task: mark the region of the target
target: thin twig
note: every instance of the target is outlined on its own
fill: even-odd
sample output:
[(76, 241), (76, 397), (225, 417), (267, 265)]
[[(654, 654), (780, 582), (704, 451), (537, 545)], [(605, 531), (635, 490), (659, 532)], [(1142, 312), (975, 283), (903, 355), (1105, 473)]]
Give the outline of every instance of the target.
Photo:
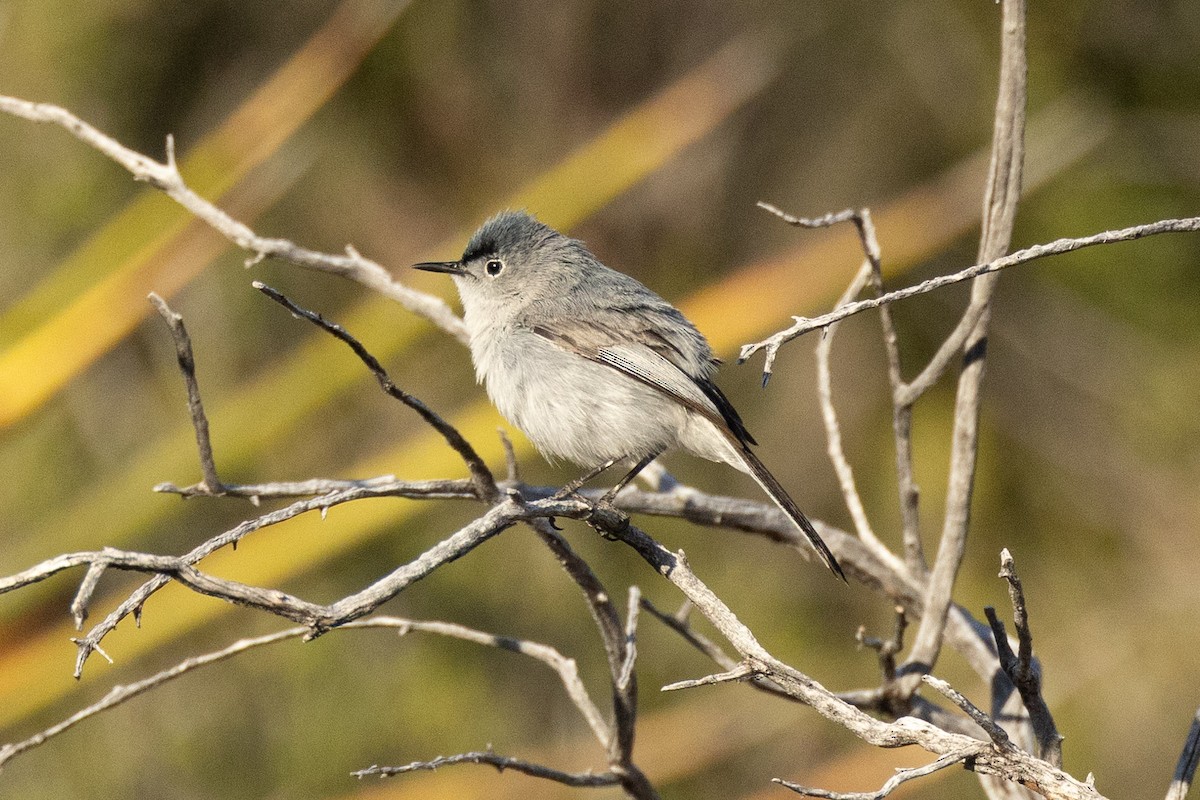
[[(478, 498), (474, 482), (466, 479), (441, 479), (418, 481), (401, 481), (391, 474), (362, 479), (337, 479), (315, 478), (298, 481), (282, 481), (259, 484), (223, 484), (221, 496), (246, 498), (256, 505), (263, 499), (313, 497), (356, 488), (366, 488), (400, 497), (445, 498)], [(200, 484), (181, 487), (167, 481), (152, 487), (155, 492), (177, 494), (183, 497), (208, 496)]]
[(746, 664), (740, 664), (731, 670), (706, 676), (698, 679), (689, 679), (668, 684), (663, 686), (661, 691), (667, 692), (732, 682), (741, 682), (758, 676), (754, 668)]
[(615, 682), (615, 687), (618, 692), (627, 692), (633, 678), (637, 655), (636, 636), (641, 597), (640, 588), (633, 584), (629, 589), (626, 617), (625, 634), (625, 656)]
[(859, 628), (856, 637), (859, 645), (874, 650), (878, 656), (881, 670), (885, 682), (894, 681), (896, 674), (896, 655), (903, 650), (904, 633), (907, 627), (908, 621), (904, 607), (899, 605), (894, 607), (895, 617), (895, 625), (892, 637), (888, 639), (883, 639), (866, 635), (864, 626)]
[(374, 766), (351, 773), (353, 777), (362, 778), (373, 776), (386, 777), (422, 770), (435, 770), (441, 767), (462, 764), (473, 764), (490, 765), (502, 772), (507, 769), (574, 787), (606, 787), (620, 784), (622, 778), (613, 772), (594, 773), (590, 772), (574, 773), (566, 772), (488, 751), (479, 751), (440, 757), (427, 761), (420, 761), (401, 766), (384, 767)]
[[(667, 614), (656, 607), (648, 600), (642, 599), (642, 608), (678, 634), (687, 642), (714, 661), (727, 672), (731, 672), (739, 668), (740, 662), (730, 656), (717, 644), (707, 637), (697, 631), (689, 624), (688, 618), (691, 605), (687, 600), (676, 614)], [(748, 681), (751, 686), (776, 697), (795, 702), (801, 702), (762, 676), (750, 676)], [(663, 687), (660, 691), (667, 691), (667, 687)]]
[[(826, 430), (827, 450), (840, 484), (844, 500), (853, 520), (859, 537), (865, 541), (882, 546), (872, 530), (855, 483), (852, 469), (845, 455), (836, 409), (832, 396), (832, 377), (831, 362), (832, 344), (841, 323), (834, 323), (828, 327), (815, 348), (817, 368), (818, 396)], [(850, 302), (861, 292), (869, 279), (869, 266), (864, 264), (838, 300), (836, 306)]]
[[(838, 327), (837, 323), (828, 327), (818, 343), (816, 349), (818, 395), (826, 433), (827, 451), (837, 476), (845, 504), (851, 515), (859, 538), (876, 553), (880, 559), (890, 563), (897, 569), (902, 568), (895, 556), (875, 535), (864, 507), (854, 477), (853, 470), (844, 452), (840, 426), (833, 400), (831, 359), (832, 345)], [(865, 262), (839, 300), (839, 305), (849, 302), (860, 293), (870, 279), (871, 269), (869, 262)]]
[(679, 635), (687, 642), (726, 670), (732, 670), (740, 663), (730, 656), (717, 644), (694, 629), (689, 622), (691, 603), (686, 601), (675, 614), (669, 614), (659, 609), (648, 599), (643, 598), (641, 602), (642, 608)]
[(150, 301), (169, 326), (176, 348), (178, 365), (186, 385), (188, 404), (198, 449), (203, 480), (195, 488), (197, 493), (219, 495), (223, 493), (223, 486), (218, 476), (209, 431), (209, 425), (199, 390), (191, 341), (181, 315), (172, 310), (158, 294), (151, 292), (148, 296)]
[(507, 433), (503, 428), (498, 428), (497, 432), (500, 439), (505, 456), (507, 482), (511, 484), (519, 484), (521, 481), (521, 473), (520, 468), (512, 442)]
[(100, 560), (91, 563), (82, 581), (70, 606), (70, 611), (74, 621), (76, 630), (81, 630), (89, 615), (89, 606), (93, 595), (108, 566), (107, 562)]
[(1001, 555), (1001, 570), (999, 576), (1007, 581), (1018, 639), (1018, 654), (1014, 654), (1010, 646), (1004, 624), (997, 616), (994, 607), (985, 607), (985, 614), (993, 631), (1001, 668), (1019, 692), (1030, 721), (1038, 747), (1038, 756), (1057, 766), (1062, 766), (1062, 737), (1058, 731), (1051, 712), (1043, 696), (1040, 670), (1033, 656), (1033, 642), (1028, 620), (1028, 612), (1020, 580), (1015, 571), (1015, 565), (1009, 550), (1003, 549)]
[(737, 363), (743, 363), (760, 350), (765, 350), (768, 354), (796, 338), (851, 316), (908, 298), (1050, 256), (1059, 255), (1094, 246), (1132, 241), (1154, 235), (1200, 231), (1200, 217), (1174, 218), (1102, 232), (1078, 238), (1063, 238), (1015, 251), (1007, 255), (979, 263), (950, 274), (932, 278), (915, 285), (892, 291), (880, 296), (853, 302), (817, 317), (794, 316), (795, 324), (761, 341), (742, 346)]
[[(897, 332), (889, 305), (878, 308), (889, 383), (892, 390), (893, 406), (893, 430), (897, 475), (897, 482), (902, 524), (902, 538), (905, 564), (914, 575), (923, 576), (927, 570), (919, 524), (919, 491), (915, 481), (912, 448), (912, 407), (899, 402), (898, 396), (908, 387), (904, 384)], [(877, 297), (885, 294), (881, 252), (870, 210), (864, 208), (855, 222), (870, 269), (871, 283)]]
[[(575, 662), (548, 645), (510, 637), (499, 636), (452, 623), (383, 616), (361, 619), (347, 624), (339, 630), (386, 629), (396, 630), (402, 635), (415, 631), (437, 634), (510, 651), (531, 657), (551, 667), (559, 676), (570, 698), (602, 745), (606, 743), (611, 734), (598, 709), (591, 700), (579, 676)], [(76, 712), (66, 719), (22, 741), (0, 746), (0, 770), (10, 760), (20, 754), (41, 745), (87, 719), (194, 670), (220, 662), (247, 651), (287, 640), (306, 637), (311, 631), (308, 627), (300, 626), (257, 637), (242, 639), (220, 650), (189, 658), (169, 668), (130, 684), (114, 686), (102, 699)]]
[(731, 657), (717, 644), (697, 631), (690, 625), (689, 618), (692, 605), (687, 600), (675, 614), (668, 614), (659, 609), (650, 601), (643, 598), (641, 602), (643, 608), (669, 628), (677, 633), (687, 642), (729, 672), (738, 666), (738, 660)]
[(808, 787), (778, 778), (772, 779), (774, 783), (779, 784), (801, 795), (829, 800), (881, 800), (889, 795), (899, 786), (907, 781), (927, 776), (941, 770), (963, 762), (972, 755), (971, 750), (944, 755), (927, 765), (915, 768), (900, 769), (876, 792), (855, 792), (843, 793)]
[(465, 344), (468, 337), (462, 321), (441, 298), (409, 288), (397, 281), (379, 264), (363, 256), (348, 245), (344, 255), (325, 254), (304, 248), (286, 239), (263, 237), (193, 191), (182, 178), (175, 163), (173, 139), (167, 138), (167, 161), (163, 163), (125, 147), (67, 110), (51, 104), (37, 103), (0, 95), (0, 111), (31, 121), (59, 125), (75, 137), (124, 167), (136, 180), (145, 182), (162, 191), (235, 245), (251, 253), (247, 267), (267, 257), (280, 258), (302, 267), (346, 277), (399, 303), (409, 310), (426, 318)]
[(922, 676), (922, 681), (936, 690), (960, 708), (981, 728), (988, 734), (994, 744), (1007, 748), (1013, 747), (1007, 733), (990, 717), (967, 698), (951, 686), (948, 682), (927, 674)]

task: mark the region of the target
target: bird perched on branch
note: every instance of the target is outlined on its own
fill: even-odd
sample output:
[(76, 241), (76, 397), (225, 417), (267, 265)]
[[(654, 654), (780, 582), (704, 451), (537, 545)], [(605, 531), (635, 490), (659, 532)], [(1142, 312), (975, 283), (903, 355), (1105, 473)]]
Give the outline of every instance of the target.
[(414, 268), (452, 275), (461, 298), (471, 354), (477, 375), (497, 409), (550, 459), (563, 458), (594, 469), (592, 476), (620, 461), (633, 463), (633, 468), (604, 498), (610, 500), (649, 463), (666, 450), (681, 449), (708, 460), (726, 463), (750, 475), (803, 533), (826, 566), (844, 580), (844, 572), (813, 526), (750, 447), (756, 443), (729, 401), (711, 379), (718, 363), (706, 339), (677, 309), (635, 279), (604, 266), (581, 242), (563, 235), (523, 212), (505, 211), (489, 219), (471, 237), (459, 261), (418, 263)]

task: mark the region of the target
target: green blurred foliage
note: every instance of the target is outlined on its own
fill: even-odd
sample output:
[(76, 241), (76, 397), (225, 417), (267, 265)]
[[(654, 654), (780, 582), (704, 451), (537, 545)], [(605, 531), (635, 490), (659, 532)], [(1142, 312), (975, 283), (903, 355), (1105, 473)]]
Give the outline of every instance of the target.
[[(705, 137), (572, 230), (608, 261), (676, 300), (805, 237), (752, 207), (761, 198), (808, 216), (852, 205), (887, 206), (989, 144), (997, 54), (997, 9), (990, 2), (790, 3), (417, 0), (400, 15), (335, 96), (248, 179), (281, 196), (252, 221), (256, 230), (334, 252), (350, 242), (397, 273), (424, 258), (634, 107), (681, 78), (740, 32), (780, 55), (776, 78)], [(1200, 318), (1200, 236), (1183, 235), (1101, 248), (1020, 267), (1004, 276), (994, 318), (972, 539), (956, 599), (974, 612), (1008, 603), (996, 573), (1000, 547), (1012, 550), (1026, 585), (1050, 703), (1066, 736), (1066, 767), (1113, 797), (1163, 790), (1200, 694), (1200, 634), (1193, 621), (1200, 604)], [(272, 797), (576, 795), (487, 769), (356, 785), (349, 771), (486, 746), (579, 769), (603, 759), (550, 673), (511, 654), (428, 637), (350, 631), (261, 651), (205, 670), (119, 708), (14, 761), (0, 777), (0, 797)], [(129, 146), (157, 156), (169, 131), (184, 158), (327, 21), (336, 4), (314, 0), (282, 3), (7, 0), (0, 8), (0, 92), (65, 106)], [(1072, 1), (1030, 9), (1030, 117), (1064, 99), (1111, 123), (1096, 148), (1029, 194), (1018, 217), (1016, 247), (1200, 210), (1200, 5)], [(183, 471), (152, 480), (196, 480), (172, 346), (158, 319), (149, 319), (38, 410), (0, 433), (0, 572), (8, 574), (70, 547), (110, 545), (104, 512), (75, 530), (57, 531), (46, 521), (174, 435)], [(874, 788), (891, 772), (863, 745), (804, 710), (731, 686), (663, 697), (655, 687), (714, 669), (682, 643), (643, 617), (641, 764), (668, 797), (747, 796), (774, 775), (816, 785), (828, 773), (842, 790)], [(854, 649), (854, 629), (891, 630), (890, 604), (857, 587), (841, 588), (792, 553), (742, 535), (660, 520), (642, 520), (668, 547), (685, 548), (694, 567), (777, 654), (837, 690), (870, 685), (878, 678), (873, 657)], [(149, 191), (63, 132), (0, 116), (0, 309), (16, 302), (134, 198)], [(606, 699), (604, 659), (578, 593), (530, 534), (514, 529), (415, 586), (383, 610), (547, 641), (577, 659), (598, 703)], [(300, 350), (311, 334), (249, 289), (242, 254), (226, 250), (172, 300), (191, 328), (209, 408), (235, 401), (253, 380)], [(722, 383), (764, 445), (762, 455), (814, 516), (849, 525), (827, 462), (813, 388), (811, 341), (785, 348), (768, 391), (759, 391), (756, 364), (724, 369)], [(422, 429), (363, 377), (236, 465), (236, 482), (340, 475)], [(835, 384), (847, 446), (878, 534), (894, 543), (897, 521), (890, 425), (877, 323), (867, 315), (844, 324), (835, 347)], [(287, 581), (286, 590), (328, 601), (361, 587), (470, 519), (475, 507), (430, 502), (400, 524)], [(110, 687), (279, 623), (238, 610), (136, 658), (91, 664), (79, 689), (0, 734), (8, 742), (63, 718)], [(431, 332), (387, 365), (401, 384), (447, 414), (481, 399), (462, 347)], [(239, 502), (161, 499), (155, 519), (119, 544), (153, 552), (181, 552), (252, 512)], [(927, 546), (937, 546), (954, 381), (948, 380), (919, 406), (914, 426)], [(77, 574), (0, 601), (0, 660), (64, 621)], [(666, 610), (680, 598), (631, 554), (575, 525), (567, 534), (618, 597), (631, 582)], [(951, 290), (895, 307), (909, 375), (932, 353), (962, 307), (963, 291)], [(251, 273), (336, 320), (364, 298), (360, 286), (266, 262)], [(755, 495), (753, 486), (722, 469), (676, 457), (667, 466), (702, 488)], [(975, 247), (967, 236), (901, 278), (906, 283), (970, 263)], [(951, 653), (937, 670), (982, 704), (987, 692)], [(973, 790), (969, 778), (946, 775), (909, 792), (955, 798)], [(527, 456), (526, 478), (559, 484), (574, 474)], [(97, 602), (106, 611), (135, 581), (111, 575)], [(370, 348), (394, 335), (387, 327), (356, 332)], [(808, 297), (794, 313), (825, 311), (833, 296)], [(65, 641), (53, 670), (68, 674), (74, 651)], [(221, 464), (222, 417), (211, 420)], [(336, 510), (322, 535), (338, 537)]]

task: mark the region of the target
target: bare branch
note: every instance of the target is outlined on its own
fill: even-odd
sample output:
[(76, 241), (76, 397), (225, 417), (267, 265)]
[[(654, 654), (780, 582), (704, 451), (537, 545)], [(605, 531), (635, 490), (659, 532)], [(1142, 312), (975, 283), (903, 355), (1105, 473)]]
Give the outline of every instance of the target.
[(1019, 654), (1014, 654), (1010, 646), (1004, 624), (996, 615), (994, 608), (986, 607), (985, 613), (993, 631), (1001, 667), (1018, 691), (1029, 716), (1038, 747), (1038, 755), (1056, 766), (1062, 766), (1062, 737), (1057, 730), (1052, 714), (1042, 695), (1041, 672), (1033, 656), (1033, 644), (1024, 594), (1012, 557), (1007, 549), (1003, 549), (1001, 555), (1001, 570), (999, 576), (1008, 582), (1019, 646)]
[[(693, 628), (688, 621), (691, 604), (686, 600), (675, 615), (667, 614), (656, 607), (650, 601), (642, 599), (642, 607), (668, 627), (676, 632), (687, 642), (714, 661), (728, 673), (733, 673), (744, 667), (738, 660), (731, 657), (717, 644)], [(794, 702), (801, 702), (761, 675), (749, 675), (746, 679), (751, 686), (774, 696)], [(673, 684), (660, 689), (664, 691), (684, 687)]]
[(107, 567), (107, 562), (100, 560), (90, 564), (83, 580), (82, 580), (70, 607), (76, 630), (81, 630), (84, 623), (88, 617), (90, 601)]
[(1015, 570), (1015, 563), (1008, 549), (1004, 548), (1001, 552), (1001, 569), (999, 576), (1008, 583), (1010, 599), (1014, 612), (1014, 624), (1017, 630), (1019, 645), (1019, 656), (1014, 663), (1017, 675), (1010, 676), (1023, 679), (1036, 670), (1033, 658), (1033, 642), (1028, 620), (1028, 613), (1021, 581)]
[(494, 502), (500, 494), (490, 470), (474, 449), (457, 430), (420, 400), (404, 391), (395, 384), (379, 362), (359, 341), (341, 326), (325, 319), (320, 315), (301, 307), (276, 290), (258, 281), (253, 281), (252, 286), (293, 313), (311, 322), (348, 345), (373, 374), (385, 392), (414, 410), (447, 441), (465, 462), (474, 481), (480, 499), (486, 502)]
[[(747, 532), (794, 546), (798, 543), (789, 520), (772, 505), (756, 501), (705, 494), (695, 489), (678, 487), (668, 492), (647, 492), (629, 488), (616, 499), (616, 505), (626, 512), (678, 517), (703, 525)], [(860, 581), (906, 607), (910, 613), (920, 616), (923, 609), (921, 592), (912, 578), (899, 576), (845, 531), (817, 522), (823, 537)], [(607, 641), (621, 640), (621, 625), (605, 589), (555, 530), (543, 519), (532, 522), (567, 570), (583, 589), (597, 622), (608, 633), (601, 636)], [(957, 606), (950, 619), (949, 640), (985, 681), (992, 681), (996, 666), (988, 628), (973, 620), (965, 610)], [(362, 496), (389, 496), (473, 499), (475, 495), (467, 481), (428, 481), (382, 485)], [(689, 627), (682, 616), (677, 631), (728, 670), (738, 663), (736, 659), (721, 660), (713, 654), (721, 650)], [(504, 487), (531, 499), (547, 499), (556, 491), (552, 487), (508, 486)], [(907, 711), (930, 720), (933, 706), (928, 714), (918, 704)], [(589, 499), (599, 498), (601, 490), (585, 490), (580, 493)], [(778, 692), (764, 680), (754, 682), (755, 687)], [(344, 501), (339, 498), (324, 500), (330, 504)], [(122, 615), (129, 613), (127, 606), (120, 610)], [(154, 579), (159, 586), (167, 579)], [(877, 708), (869, 701), (864, 707)]]
[(957, 753), (949, 753), (922, 767), (897, 770), (895, 775), (886, 782), (876, 792), (860, 792), (842, 793), (807, 787), (781, 779), (776, 778), (772, 781), (801, 795), (829, 800), (882, 800), (903, 783), (918, 778), (924, 777), (946, 768), (963, 762), (973, 754), (968, 751)]
[[(232, 486), (223, 484), (218, 478), (206, 418), (196, 377), (191, 343), (181, 316), (173, 311), (158, 295), (151, 293), (150, 300), (169, 325), (176, 345), (179, 364), (187, 386), (188, 399), (204, 478), (199, 484), (182, 488), (168, 482), (157, 485), (155, 491), (180, 494), (185, 497), (202, 496), (233, 496), (246, 497), (256, 504), (264, 497), (286, 497), (319, 495), (359, 487), (376, 488), (396, 485), (401, 492), (409, 490), (411, 484), (401, 485), (391, 475), (353, 481), (317, 479), (300, 482), (282, 482), (258, 485)], [(472, 476), (473, 495), (486, 501), (493, 501), (499, 493), (490, 470), (461, 434), (418, 399), (400, 390), (375, 358), (351, 335), (340, 326), (325, 320), (319, 315), (300, 307), (273, 289), (255, 281), (254, 286), (294, 314), (309, 320), (348, 345), (370, 369), (386, 392), (417, 411), (464, 459)], [(440, 482), (440, 487), (456, 496), (461, 492), (462, 483)], [(420, 490), (426, 496), (431, 496), (436, 489), (427, 485)]]
[[(902, 537), (905, 563), (912, 574), (923, 577), (927, 570), (920, 531), (919, 508), (919, 493), (914, 476), (912, 450), (912, 407), (899, 402), (898, 397), (905, 388), (897, 333), (889, 305), (882, 305), (880, 309), (880, 322), (889, 382), (893, 397), (893, 433), (896, 449), (897, 484), (902, 520)], [(868, 209), (864, 209), (855, 221), (870, 270), (871, 284), (877, 297), (885, 294), (881, 260), (881, 252), (872, 218)]]
[[(356, 620), (343, 626), (338, 630), (391, 629), (403, 636), (413, 631), (432, 633), (514, 652), (533, 658), (547, 665), (558, 674), (570, 698), (580, 712), (602, 746), (611, 738), (611, 733), (599, 710), (591, 700), (579, 676), (575, 661), (547, 645), (511, 637), (499, 636), (452, 623), (381, 616)], [(258, 637), (242, 639), (220, 650), (189, 658), (171, 667), (132, 684), (114, 686), (101, 700), (84, 708), (62, 721), (22, 741), (0, 746), (0, 769), (15, 756), (39, 746), (85, 720), (196, 669), (220, 662), (246, 651), (286, 640), (306, 637), (312, 632), (307, 627), (299, 626)]]
[(62, 721), (24, 740), (0, 746), (0, 770), (8, 761), (26, 751), (37, 747), (87, 719), (195, 669), (227, 659), (244, 651), (287, 639), (302, 636), (308, 632), (308, 628), (298, 627), (258, 637), (240, 640), (220, 650), (187, 659), (166, 670), (131, 684), (114, 686), (101, 700), (84, 708)]
[[(460, 557), (513, 523), (503, 512), (491, 512), (428, 550), (420, 556), (363, 590), (329, 606), (318, 606), (275, 591), (217, 579), (198, 572), (190, 566), (221, 547), (234, 542), (254, 531), (312, 510), (321, 510), (356, 499), (384, 494), (372, 489), (359, 487), (334, 494), (296, 502), (287, 507), (245, 522), (197, 547), (183, 557), (146, 556), (146, 560), (136, 559), (137, 554), (124, 554), (121, 562), (111, 559), (109, 552), (76, 554), (44, 562), (47, 566), (64, 558), (74, 561), (60, 566), (54, 572), (80, 564), (108, 558), (111, 566), (159, 573), (144, 584), (79, 641), (75, 675), (79, 677), (87, 658), (103, 638), (125, 617), (132, 613), (138, 614), (147, 598), (175, 577), (197, 591), (263, 610), (310, 626), (313, 635), (368, 613), (441, 564)], [(0, 593), (49, 576), (40, 565), (11, 579), (0, 579)]]
[(551, 646), (518, 638), (491, 634), (454, 623), (435, 621), (410, 620), (390, 617), (370, 617), (347, 624), (340, 629), (357, 628), (391, 627), (399, 629), (401, 636), (413, 631), (427, 632), (506, 650), (528, 656), (540, 661), (556, 671), (568, 695), (587, 723), (601, 746), (606, 748), (612, 737), (612, 730), (595, 704), (591, 699), (579, 675), (575, 660), (567, 657)]
[(667, 692), (732, 682), (741, 682), (758, 676), (752, 667), (746, 664), (742, 664), (726, 672), (709, 675), (698, 679), (692, 679), (680, 681), (663, 686), (661, 691)]
[(1013, 747), (1007, 734), (996, 722), (948, 683), (931, 675), (922, 675), (923, 682), (932, 687), (964, 711), (978, 726), (984, 730), (996, 745), (1003, 747)]
[[(796, 546), (794, 530), (787, 518), (771, 504), (711, 495), (690, 488), (684, 491), (653, 493), (627, 489), (615, 502), (625, 512), (680, 517), (699, 525), (737, 530)], [(903, 606), (910, 615), (919, 617), (924, 611), (923, 591), (916, 579), (906, 573), (898, 573), (853, 535), (818, 520), (816, 524), (822, 536), (855, 579)], [(992, 683), (998, 669), (989, 627), (975, 620), (962, 606), (955, 606), (949, 620), (947, 634), (950, 642), (985, 682)], [(738, 660), (723, 662), (714, 658), (723, 668), (730, 669)], [(522, 489), (528, 494), (534, 489)]]
[(885, 681), (895, 680), (896, 672), (895, 656), (903, 649), (903, 638), (908, 622), (904, 607), (897, 605), (894, 609), (896, 619), (892, 637), (888, 639), (882, 639), (866, 635), (864, 626), (859, 628), (856, 637), (860, 645), (876, 651), (878, 655), (881, 669)]
[(480, 751), (440, 757), (427, 761), (420, 761), (401, 766), (388, 767), (374, 766), (351, 773), (354, 777), (363, 778), (372, 776), (387, 777), (422, 770), (434, 770), (440, 767), (461, 764), (478, 764), (494, 766), (500, 772), (508, 769), (574, 787), (592, 788), (618, 785), (621, 781), (620, 776), (613, 772), (594, 773), (590, 772), (578, 773), (565, 772), (511, 757), (503, 756), (490, 751)]
[(626, 618), (625, 635), (625, 655), (615, 682), (615, 687), (618, 692), (628, 692), (632, 681), (637, 657), (636, 635), (641, 596), (640, 589), (634, 584), (629, 589)]
[[(902, 569), (900, 562), (875, 534), (868, 518), (855, 482), (853, 470), (844, 452), (840, 426), (833, 400), (831, 361), (832, 343), (838, 327), (836, 323), (827, 328), (816, 348), (818, 394), (826, 433), (827, 451), (836, 473), (844, 500), (854, 522), (858, 536), (880, 559), (895, 569)], [(872, 267), (869, 259), (864, 263), (847, 289), (838, 301), (839, 305), (849, 302), (861, 292), (870, 279)], [(861, 217), (855, 216), (854, 220), (857, 224)]]
[[(264, 499), (312, 497), (361, 488), (374, 490), (378, 496), (436, 499), (458, 498), (463, 499), (478, 499), (475, 483), (468, 479), (441, 479), (417, 481), (401, 481), (391, 474), (362, 479), (336, 479), (314, 478), (301, 481), (283, 481), (260, 484), (222, 484), (221, 497), (236, 497), (248, 499), (255, 505)], [(152, 487), (155, 492), (178, 494), (184, 497), (212, 496), (199, 484), (181, 488), (167, 481)]]
[(830, 212), (815, 218), (805, 218), (792, 215), (767, 202), (760, 201), (755, 204), (760, 208), (778, 217), (788, 224), (797, 227), (812, 229), (826, 228), (843, 222), (856, 222), (861, 219), (862, 211), (855, 209), (847, 209), (837, 212)]
[(497, 432), (504, 450), (507, 474), (507, 482), (511, 484), (519, 484), (521, 481), (521, 474), (519, 465), (512, 442), (507, 433), (503, 428), (498, 428)]
[[(314, 510), (324, 513), (331, 507), (364, 497), (392, 495), (391, 486), (382, 491), (376, 488), (358, 486), (315, 498), (297, 501), (285, 507), (246, 521), (202, 543), (178, 559), (182, 564), (194, 564), (224, 546), (235, 546), (240, 539), (259, 529), (273, 525)], [(76, 640), (78, 650), (74, 673), (76, 678), (80, 677), (87, 659), (93, 651), (98, 651), (99, 643), (124, 619), (132, 613), (139, 621), (142, 607), (146, 600), (170, 581), (170, 576), (163, 574), (157, 574), (137, 589), (101, 622), (95, 626), (81, 639)], [(46, 562), (11, 578), (0, 578), (0, 594), (44, 578), (71, 566), (103, 560), (103, 556), (96, 554), (69, 554)], [(51, 565), (61, 558), (72, 562), (45, 574), (41, 574), (43, 566)]]
[(167, 163), (162, 163), (127, 148), (65, 109), (51, 104), (37, 103), (0, 95), (0, 111), (31, 121), (59, 125), (75, 137), (124, 167), (136, 180), (146, 182), (163, 192), (234, 244), (252, 254), (247, 266), (269, 257), (280, 258), (302, 267), (346, 277), (399, 303), (407, 309), (426, 318), (465, 344), (467, 337), (464, 325), (445, 302), (436, 296), (412, 289), (397, 281), (379, 264), (362, 256), (353, 248), (348, 246), (344, 255), (325, 254), (301, 247), (286, 239), (262, 237), (193, 191), (184, 181), (175, 164), (173, 140), (167, 137)]
[(883, 686), (862, 690), (838, 691), (835, 696), (862, 710), (875, 712), (893, 720), (905, 717), (911, 717), (927, 722), (944, 731), (961, 734), (976, 739), (983, 739), (986, 735), (970, 719), (950, 711), (926, 699), (919, 694), (900, 698), (894, 684)]
[[(925, 608), (909, 657), (910, 674), (903, 679), (910, 691), (916, 691), (918, 676), (932, 669), (938, 658), (951, 605), (953, 588), (965, 551), (978, 450), (978, 426), (982, 397), (989, 310), (997, 276), (989, 274), (972, 284), (971, 306), (985, 308), (964, 345), (964, 364), (957, 387), (948, 484), (942, 533), (934, 566), (928, 578)], [(999, 258), (1008, 248), (1019, 195), (1023, 160), (1026, 92), (1025, 11), (1024, 0), (1005, 0), (1002, 5), (1002, 42), (1000, 76), (989, 178), (984, 200), (984, 221), (979, 252), (980, 261)]]
[[(172, 310), (160, 296), (151, 291), (148, 298), (169, 326), (176, 347), (178, 364), (186, 385), (188, 404), (197, 443), (203, 480), (196, 488), (205, 493), (217, 495), (222, 493), (222, 484), (218, 476), (209, 433), (209, 426), (200, 395), (195, 369), (195, 363), (190, 338), (181, 316)], [(172, 147), (170, 163), (174, 164)]]
[(728, 655), (719, 645), (693, 629), (688, 620), (692, 606), (689, 601), (685, 602), (675, 614), (668, 614), (659, 609), (650, 601), (643, 598), (641, 604), (644, 609), (669, 628), (677, 633), (687, 642), (728, 671), (733, 669), (740, 663)]
[[(103, 559), (113, 567), (164, 572), (196, 590), (290, 618), (301, 619), (311, 636), (358, 618), (440, 565), (459, 557), (483, 541), (519, 521), (550, 517), (583, 518), (614, 538), (625, 541), (661, 574), (675, 584), (736, 648), (749, 668), (869, 743), (890, 748), (914, 743), (939, 756), (980, 746), (970, 757), (973, 770), (1038, 787), (1054, 786), (1054, 797), (1099, 798), (1094, 788), (1078, 782), (1058, 769), (1013, 747), (994, 749), (967, 736), (943, 731), (922, 721), (907, 717), (890, 724), (871, 717), (840, 700), (814, 680), (774, 658), (716, 595), (695, 576), (682, 553), (672, 554), (633, 525), (619, 512), (573, 498), (522, 503), (510, 496), (486, 514), (363, 591), (328, 606), (318, 606), (273, 590), (260, 589), (202, 574), (178, 558), (109, 550), (51, 560), (58, 569)], [(653, 790), (638, 772), (619, 775), (623, 789), (637, 797), (653, 797)]]

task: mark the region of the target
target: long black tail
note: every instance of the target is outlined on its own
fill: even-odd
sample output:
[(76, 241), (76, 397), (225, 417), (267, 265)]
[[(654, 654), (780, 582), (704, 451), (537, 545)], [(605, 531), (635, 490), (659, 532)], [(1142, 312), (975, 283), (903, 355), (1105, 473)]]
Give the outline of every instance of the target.
[(776, 478), (745, 444), (741, 444), (738, 448), (739, 453), (748, 467), (753, 478), (782, 511), (783, 510), (807, 537), (811, 545), (828, 569), (843, 580), (847, 580), (845, 574), (832, 553), (809, 521)]

